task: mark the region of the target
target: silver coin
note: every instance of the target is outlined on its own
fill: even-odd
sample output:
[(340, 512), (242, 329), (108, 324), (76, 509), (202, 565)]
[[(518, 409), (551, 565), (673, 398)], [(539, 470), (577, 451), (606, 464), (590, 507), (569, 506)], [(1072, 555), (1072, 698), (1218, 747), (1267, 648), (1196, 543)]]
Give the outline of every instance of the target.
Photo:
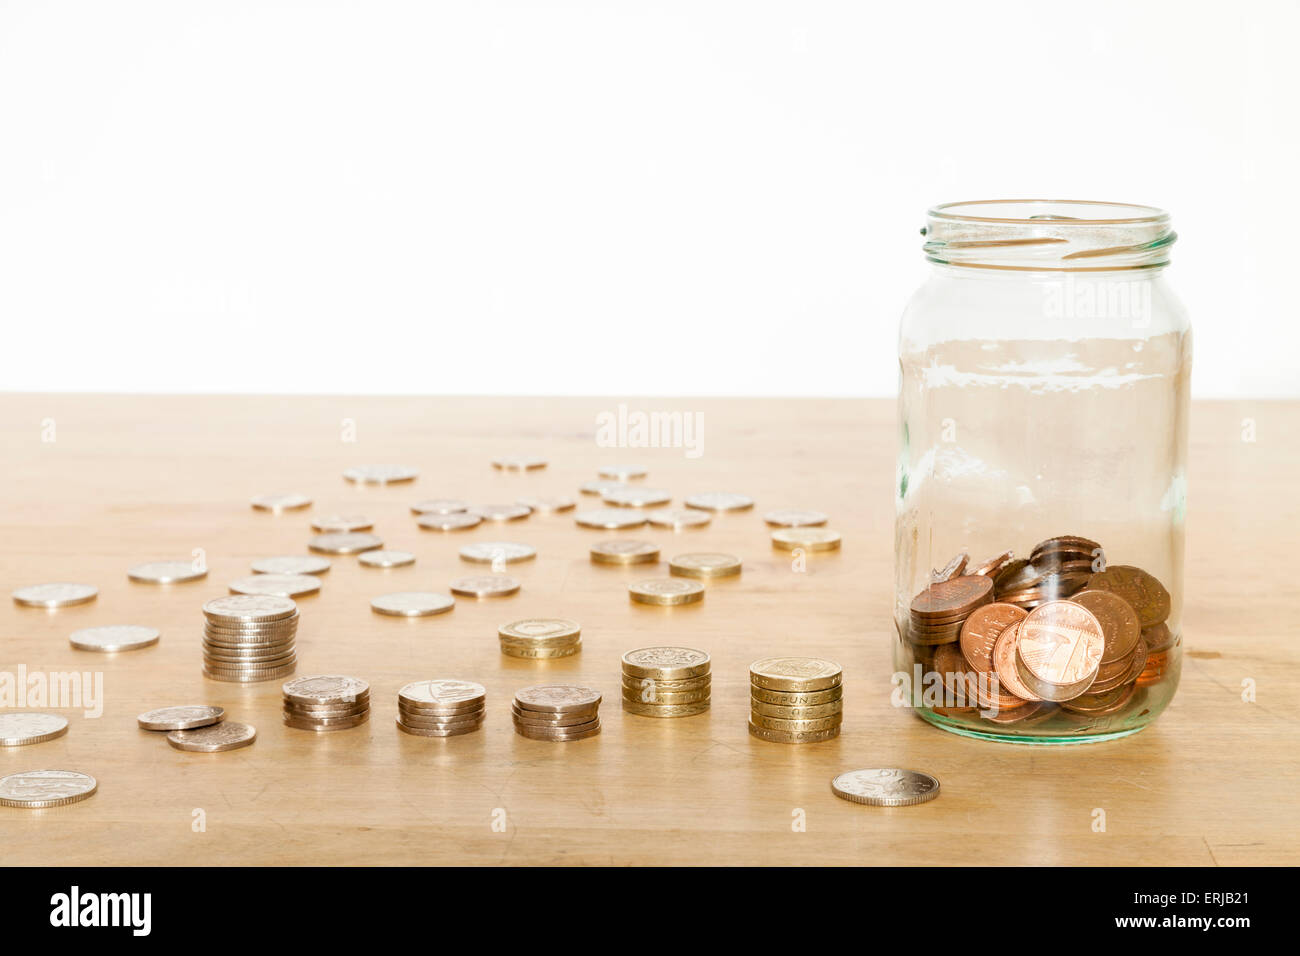
[(235, 594), (254, 595), (270, 595), (291, 598), (317, 593), (321, 586), (320, 579), (315, 575), (263, 573), (251, 575), (237, 579), (228, 585), (230, 591)]
[(486, 691), (483, 685), (474, 682), (450, 679), (425, 680), (408, 683), (399, 690), (399, 703), (404, 703), (414, 706), (426, 706), (434, 705), (442, 707), (480, 702), (485, 699)]
[(832, 780), (831, 787), (836, 796), (852, 802), (877, 806), (905, 806), (926, 802), (938, 796), (941, 784), (934, 776), (921, 772), (894, 768), (857, 770), (841, 774)]
[(474, 512), (480, 515), (484, 520), (497, 521), (513, 521), (525, 518), (532, 512), (529, 507), (517, 504), (494, 504), (474, 507)]
[(647, 520), (644, 513), (636, 509), (626, 508), (609, 508), (577, 513), (574, 521), (580, 526), (607, 530), (628, 529), (643, 526)]
[(515, 578), (504, 575), (483, 575), (459, 578), (451, 582), (450, 589), (453, 593), (480, 598), (512, 595), (520, 590), (520, 582)]
[(227, 595), (210, 600), (203, 605), (203, 613), (209, 620), (231, 625), (258, 625), (281, 621), (297, 615), (297, 605), (292, 599), (266, 595)]
[(469, 504), (463, 501), (454, 499), (427, 499), (411, 505), (412, 512), (419, 514), (426, 514), (445, 515), (465, 512), (469, 510)]
[(825, 525), (829, 519), (828, 515), (818, 511), (791, 509), (777, 509), (764, 514), (764, 520), (768, 525), (778, 527), (804, 527)]
[(754, 504), (753, 499), (743, 495), (724, 492), (711, 492), (693, 495), (685, 499), (684, 503), (687, 507), (710, 511), (730, 511), (745, 510), (751, 508)]
[(96, 587), (83, 584), (58, 582), (28, 586), (15, 590), (12, 595), (14, 602), (24, 606), (55, 608), (70, 606), (86, 603), (95, 599), (99, 593)]
[(646, 468), (640, 465), (630, 464), (612, 465), (600, 467), (597, 472), (599, 478), (625, 482), (645, 478), (648, 473)]
[(57, 738), (66, 733), (69, 725), (66, 719), (58, 715), (34, 712), (15, 712), (13, 713), (0, 713), (0, 746), (11, 747), (35, 744)]
[(83, 650), (106, 652), (126, 651), (147, 647), (158, 643), (160, 636), (159, 630), (151, 627), (134, 625), (110, 625), (81, 629), (73, 632), (70, 637), (70, 642), (73, 647)]
[(521, 471), (534, 470), (546, 467), (548, 463), (546, 459), (538, 456), (518, 455), (497, 457), (492, 462), (493, 467), (499, 470), (514, 471)]
[(429, 616), (449, 611), (455, 606), (454, 598), (440, 593), (417, 591), (406, 591), (381, 595), (371, 600), (371, 607), (375, 612), (386, 615), (408, 617)]
[(139, 728), (150, 731), (168, 731), (198, 728), (221, 722), (225, 717), (226, 712), (222, 707), (214, 705), (181, 705), (156, 709), (140, 714), (137, 719)]
[(329, 704), (358, 702), (369, 699), (370, 691), (370, 684), (363, 679), (342, 675), (306, 675), (287, 682), (281, 687), (286, 700), (306, 704)]
[(251, 745), (256, 740), (256, 729), (251, 725), (233, 721), (224, 721), (192, 729), (170, 731), (167, 736), (168, 743), (177, 750), (208, 753), (229, 751)]
[(428, 530), (449, 531), (464, 530), (475, 527), (481, 523), (482, 519), (480, 515), (470, 512), (444, 514), (426, 513), (419, 516), (416, 523), (421, 527)]
[(392, 568), (413, 565), (416, 561), (416, 555), (409, 552), (398, 550), (374, 550), (361, 553), (358, 557), (358, 563), (366, 567), (383, 568)]
[(250, 566), (255, 573), (300, 575), (311, 574), (324, 574), (330, 570), (331, 562), (327, 559), (319, 556), (307, 555), (299, 556), (293, 555), (256, 559)]
[(362, 532), (340, 532), (316, 535), (307, 542), (309, 549), (318, 553), (341, 554), (351, 554), (383, 548), (383, 541), (375, 535)]
[(572, 498), (565, 496), (556, 496), (554, 497), (524, 497), (516, 500), (516, 504), (529, 508), (532, 512), (545, 513), (555, 513), (573, 510), (576, 506), (576, 501)]
[(373, 529), (374, 524), (371, 518), (361, 515), (351, 515), (334, 513), (320, 516), (312, 520), (311, 527), (316, 531), (323, 533), (340, 533), (369, 531)]
[(192, 561), (179, 560), (144, 563), (131, 567), (128, 571), (128, 576), (131, 580), (144, 583), (156, 583), (161, 584), (187, 582), (204, 578), (208, 573), (207, 568)]
[(94, 777), (80, 772), (59, 770), (31, 770), (0, 777), (0, 806), (18, 807), (33, 809), (56, 807), (78, 802), (92, 796), (97, 791), (97, 782)]
[(257, 510), (279, 513), (286, 511), (304, 509), (312, 504), (312, 498), (299, 493), (273, 493), (252, 497), (251, 506)]
[(589, 481), (581, 485), (579, 490), (582, 494), (599, 496), (603, 496), (611, 491), (621, 488), (626, 487), (626, 483), (620, 481), (603, 479), (599, 480)]
[(671, 493), (665, 490), (659, 489), (644, 488), (637, 486), (628, 486), (620, 489), (614, 489), (602, 496), (603, 503), (619, 507), (643, 508), (648, 507), (659, 507), (668, 504), (672, 499)]
[(413, 481), (418, 475), (418, 470), (412, 467), (398, 464), (374, 464), (354, 467), (344, 471), (343, 476), (346, 480), (354, 483), (375, 484), (383, 485)]
[(686, 528), (707, 526), (711, 521), (713, 516), (707, 511), (688, 508), (680, 509), (656, 509), (646, 513), (646, 519), (652, 527), (680, 530)]
[(474, 563), (496, 564), (497, 562), (512, 563), (533, 559), (536, 555), (536, 550), (530, 545), (507, 542), (477, 542), (460, 548), (459, 554), (462, 559)]
[(632, 539), (616, 539), (595, 543), (590, 550), (590, 558), (594, 563), (624, 565), (658, 562), (660, 550), (654, 543)]

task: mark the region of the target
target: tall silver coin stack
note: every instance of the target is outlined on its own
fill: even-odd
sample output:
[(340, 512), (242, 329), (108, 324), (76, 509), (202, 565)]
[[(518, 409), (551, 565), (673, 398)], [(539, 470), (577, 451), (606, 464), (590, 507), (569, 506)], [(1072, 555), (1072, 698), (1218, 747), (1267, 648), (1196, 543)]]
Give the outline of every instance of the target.
[(283, 684), (283, 722), (288, 727), (319, 732), (344, 730), (356, 727), (368, 720), (370, 708), (370, 686), (366, 680), (342, 675), (313, 675), (293, 679)]
[(205, 619), (203, 642), (203, 675), (216, 681), (249, 683), (283, 678), (293, 673), (296, 666), (295, 640), (299, 615), (296, 603), (290, 598), (268, 595), (251, 595), (235, 594), (209, 600), (203, 607)]
[(397, 727), (410, 735), (445, 737), (466, 734), (478, 730), (484, 722), (486, 710), (486, 689), (481, 685), (473, 682), (457, 680), (424, 680), (407, 684), (399, 690)]

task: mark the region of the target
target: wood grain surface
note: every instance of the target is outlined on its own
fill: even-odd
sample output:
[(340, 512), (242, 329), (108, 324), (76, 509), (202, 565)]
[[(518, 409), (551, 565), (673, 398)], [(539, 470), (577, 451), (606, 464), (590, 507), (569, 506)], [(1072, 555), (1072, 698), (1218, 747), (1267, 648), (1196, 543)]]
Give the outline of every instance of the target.
[[(1300, 864), (1300, 672), (1296, 642), (1297, 404), (1198, 403), (1193, 414), (1184, 674), (1179, 694), (1160, 721), (1131, 739), (1054, 749), (972, 741), (943, 733), (889, 703), (895, 406), (887, 400), (631, 400), (631, 409), (703, 413), (702, 450), (601, 448), (595, 440), (597, 413), (618, 408), (616, 400), (1, 395), (0, 573), (6, 590), (47, 581), (85, 581), (101, 588), (95, 603), (54, 611), (0, 605), (0, 672), (103, 674), (102, 716), (64, 708), (72, 729), (57, 741), (0, 751), (0, 774), (36, 768), (77, 769), (99, 778), (99, 793), (78, 805), (40, 812), (0, 808), (5, 864), (1096, 864)], [(416, 566), (384, 571), (338, 556), (319, 595), (302, 599), (298, 673), (352, 674), (372, 683), (372, 719), (360, 729), (317, 736), (280, 725), (280, 681), (244, 687), (207, 681), (200, 674), (201, 605), (263, 555), (305, 553), (311, 515), (336, 510), (370, 514), (387, 546), (416, 552)], [(755, 497), (754, 511), (718, 516), (707, 530), (636, 532), (673, 552), (727, 550), (745, 559), (742, 577), (711, 584), (703, 604), (667, 610), (631, 604), (624, 583), (647, 572), (591, 565), (588, 545), (612, 534), (578, 528), (567, 514), (449, 534), (419, 530), (408, 505), (427, 496), (507, 503), (522, 495), (575, 494), (599, 465), (632, 460), (650, 467), (648, 482), (675, 494), (727, 489)], [(826, 655), (844, 665), (845, 732), (832, 742), (797, 747), (760, 742), (746, 733), (748, 663), (768, 654)], [(619, 705), (621, 653), (654, 643), (701, 647), (713, 656), (713, 707), (706, 716), (663, 721), (624, 715)], [(481, 568), (458, 560), (462, 543), (506, 539), (535, 545), (538, 559), (512, 568), (524, 585), (514, 598), (458, 601), (452, 613), (413, 621), (374, 615), (369, 598), (391, 590), (446, 589), (451, 578)], [(509, 703), (516, 688), (543, 681), (581, 682), (604, 692), (603, 733), (587, 742), (560, 744), (523, 739), (512, 731)], [(408, 737), (393, 727), (399, 686), (432, 676), (472, 679), (488, 687), (488, 720), (481, 732), (445, 740)], [(135, 725), (136, 714), (159, 705), (213, 702), (260, 729), (255, 746), (224, 755), (183, 754)], [(839, 771), (879, 765), (928, 770), (943, 782), (939, 799), (916, 807), (880, 810), (836, 800), (828, 784)], [(776, 506), (826, 510), (846, 543), (799, 573), (771, 544), (760, 513)], [(497, 625), (532, 614), (573, 617), (583, 624), (582, 654), (559, 662), (529, 663), (499, 654)], [(77, 627), (121, 623), (153, 624), (164, 633), (157, 647), (115, 656), (72, 650), (67, 637)], [(188, 557), (198, 548), (207, 556), (206, 581), (162, 587), (130, 583), (126, 568), (142, 561)], [(421, 469), (415, 484), (360, 488), (342, 481), (344, 468), (370, 462), (406, 462)], [(310, 493), (313, 509), (276, 516), (251, 510), (249, 497), (283, 489)], [(488, 463), (496, 454), (545, 454), (550, 467), (526, 474), (497, 473)], [(1256, 701), (1242, 701), (1244, 680), (1255, 681)], [(1096, 809), (1105, 810), (1106, 832), (1093, 831)]]

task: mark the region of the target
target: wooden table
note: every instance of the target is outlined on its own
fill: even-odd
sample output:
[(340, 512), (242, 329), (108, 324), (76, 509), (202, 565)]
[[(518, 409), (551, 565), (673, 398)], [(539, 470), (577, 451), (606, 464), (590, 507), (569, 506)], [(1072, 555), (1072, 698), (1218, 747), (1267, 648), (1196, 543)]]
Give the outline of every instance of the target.
[[(0, 397), (4, 459), (0, 559), (5, 589), (60, 579), (98, 585), (95, 603), (50, 612), (0, 604), (0, 671), (103, 673), (105, 701), (98, 719), (69, 708), (70, 733), (40, 746), (0, 749), (0, 773), (48, 767), (83, 770), (99, 778), (97, 795), (57, 811), (0, 810), (5, 862), (87, 864), (761, 864), (1294, 864), (1300, 861), (1300, 677), (1297, 668), (1295, 532), (1300, 520), (1296, 403), (1198, 404), (1193, 423), (1185, 660), (1180, 694), (1157, 724), (1128, 740), (1052, 749), (979, 742), (946, 734), (889, 704), (894, 403), (840, 400), (644, 400), (631, 409), (704, 413), (703, 454), (691, 459), (680, 449), (608, 449), (595, 444), (596, 416), (616, 400), (11, 395)], [(359, 730), (317, 736), (280, 725), (280, 681), (244, 687), (207, 681), (200, 675), (200, 606), (261, 556), (305, 552), (311, 514), (337, 510), (370, 514), (387, 545), (419, 554), (416, 566), (382, 572), (339, 556), (319, 595), (302, 599), (299, 672), (364, 676), (373, 686), (373, 718)], [(648, 464), (651, 484), (674, 491), (737, 490), (757, 499), (754, 512), (718, 516), (706, 531), (644, 533), (665, 551), (720, 549), (745, 558), (741, 579), (712, 584), (702, 606), (660, 610), (629, 603), (622, 583), (643, 572), (591, 565), (588, 544), (611, 535), (577, 528), (567, 514), (449, 535), (419, 530), (408, 506), (419, 498), (449, 496), (485, 503), (531, 494), (571, 494), (603, 464), (627, 460)], [(832, 657), (845, 667), (845, 732), (835, 741), (802, 747), (763, 743), (747, 735), (747, 664), (763, 655), (796, 653)], [(661, 642), (705, 648), (713, 655), (713, 711), (684, 721), (626, 716), (619, 707), (621, 653)], [(525, 584), (515, 598), (460, 602), (445, 616), (405, 621), (372, 614), (368, 599), (387, 590), (441, 589), (467, 568), (456, 552), (465, 542), (496, 539), (535, 544), (538, 560), (513, 567)], [(514, 689), (554, 679), (589, 684), (605, 693), (603, 734), (583, 743), (555, 744), (517, 737), (507, 712)], [(445, 740), (410, 737), (394, 729), (396, 690), (409, 680), (431, 677), (472, 678), (488, 687), (489, 721), (479, 733)], [(135, 726), (136, 713), (167, 704), (207, 701), (260, 728), (255, 746), (222, 755), (183, 754)], [(897, 810), (855, 806), (832, 797), (828, 782), (839, 771), (872, 765), (925, 769), (943, 781), (939, 800)], [(770, 545), (761, 510), (779, 506), (825, 509), (846, 545), (798, 574)], [(502, 657), (496, 626), (529, 614), (573, 617), (584, 625), (582, 654), (546, 665)], [(159, 646), (112, 656), (72, 650), (71, 630), (107, 623), (150, 623), (164, 632)], [(163, 587), (130, 583), (125, 570), (135, 562), (188, 556), (205, 551), (207, 580)], [(422, 472), (415, 484), (356, 488), (340, 478), (345, 467), (370, 462), (410, 462)], [(315, 497), (313, 510), (275, 516), (250, 509), (252, 494), (298, 489)], [(551, 466), (525, 475), (495, 472), (489, 460), (513, 451), (545, 454)], [(1242, 702), (1244, 679), (1256, 681), (1256, 702)], [(1243, 418), (1254, 420), (1256, 441), (1243, 441)], [(1105, 810), (1106, 832), (1093, 832), (1096, 807)]]

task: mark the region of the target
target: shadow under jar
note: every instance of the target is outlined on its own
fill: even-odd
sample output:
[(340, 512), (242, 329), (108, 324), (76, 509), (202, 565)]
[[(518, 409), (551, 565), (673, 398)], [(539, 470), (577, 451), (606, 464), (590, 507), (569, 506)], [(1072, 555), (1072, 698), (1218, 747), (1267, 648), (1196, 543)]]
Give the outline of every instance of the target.
[(933, 269), (906, 309), (900, 327), (899, 450), (896, 496), (895, 664), (919, 716), (947, 730), (973, 737), (1027, 743), (1074, 743), (1108, 739), (1136, 732), (1156, 718), (1175, 693), (1181, 665), (1181, 625), (1191, 333), (1188, 316), (1163, 279), (1174, 237), (1167, 214), (1151, 207), (1076, 201), (1010, 200), (945, 204), (929, 212), (923, 250)]

